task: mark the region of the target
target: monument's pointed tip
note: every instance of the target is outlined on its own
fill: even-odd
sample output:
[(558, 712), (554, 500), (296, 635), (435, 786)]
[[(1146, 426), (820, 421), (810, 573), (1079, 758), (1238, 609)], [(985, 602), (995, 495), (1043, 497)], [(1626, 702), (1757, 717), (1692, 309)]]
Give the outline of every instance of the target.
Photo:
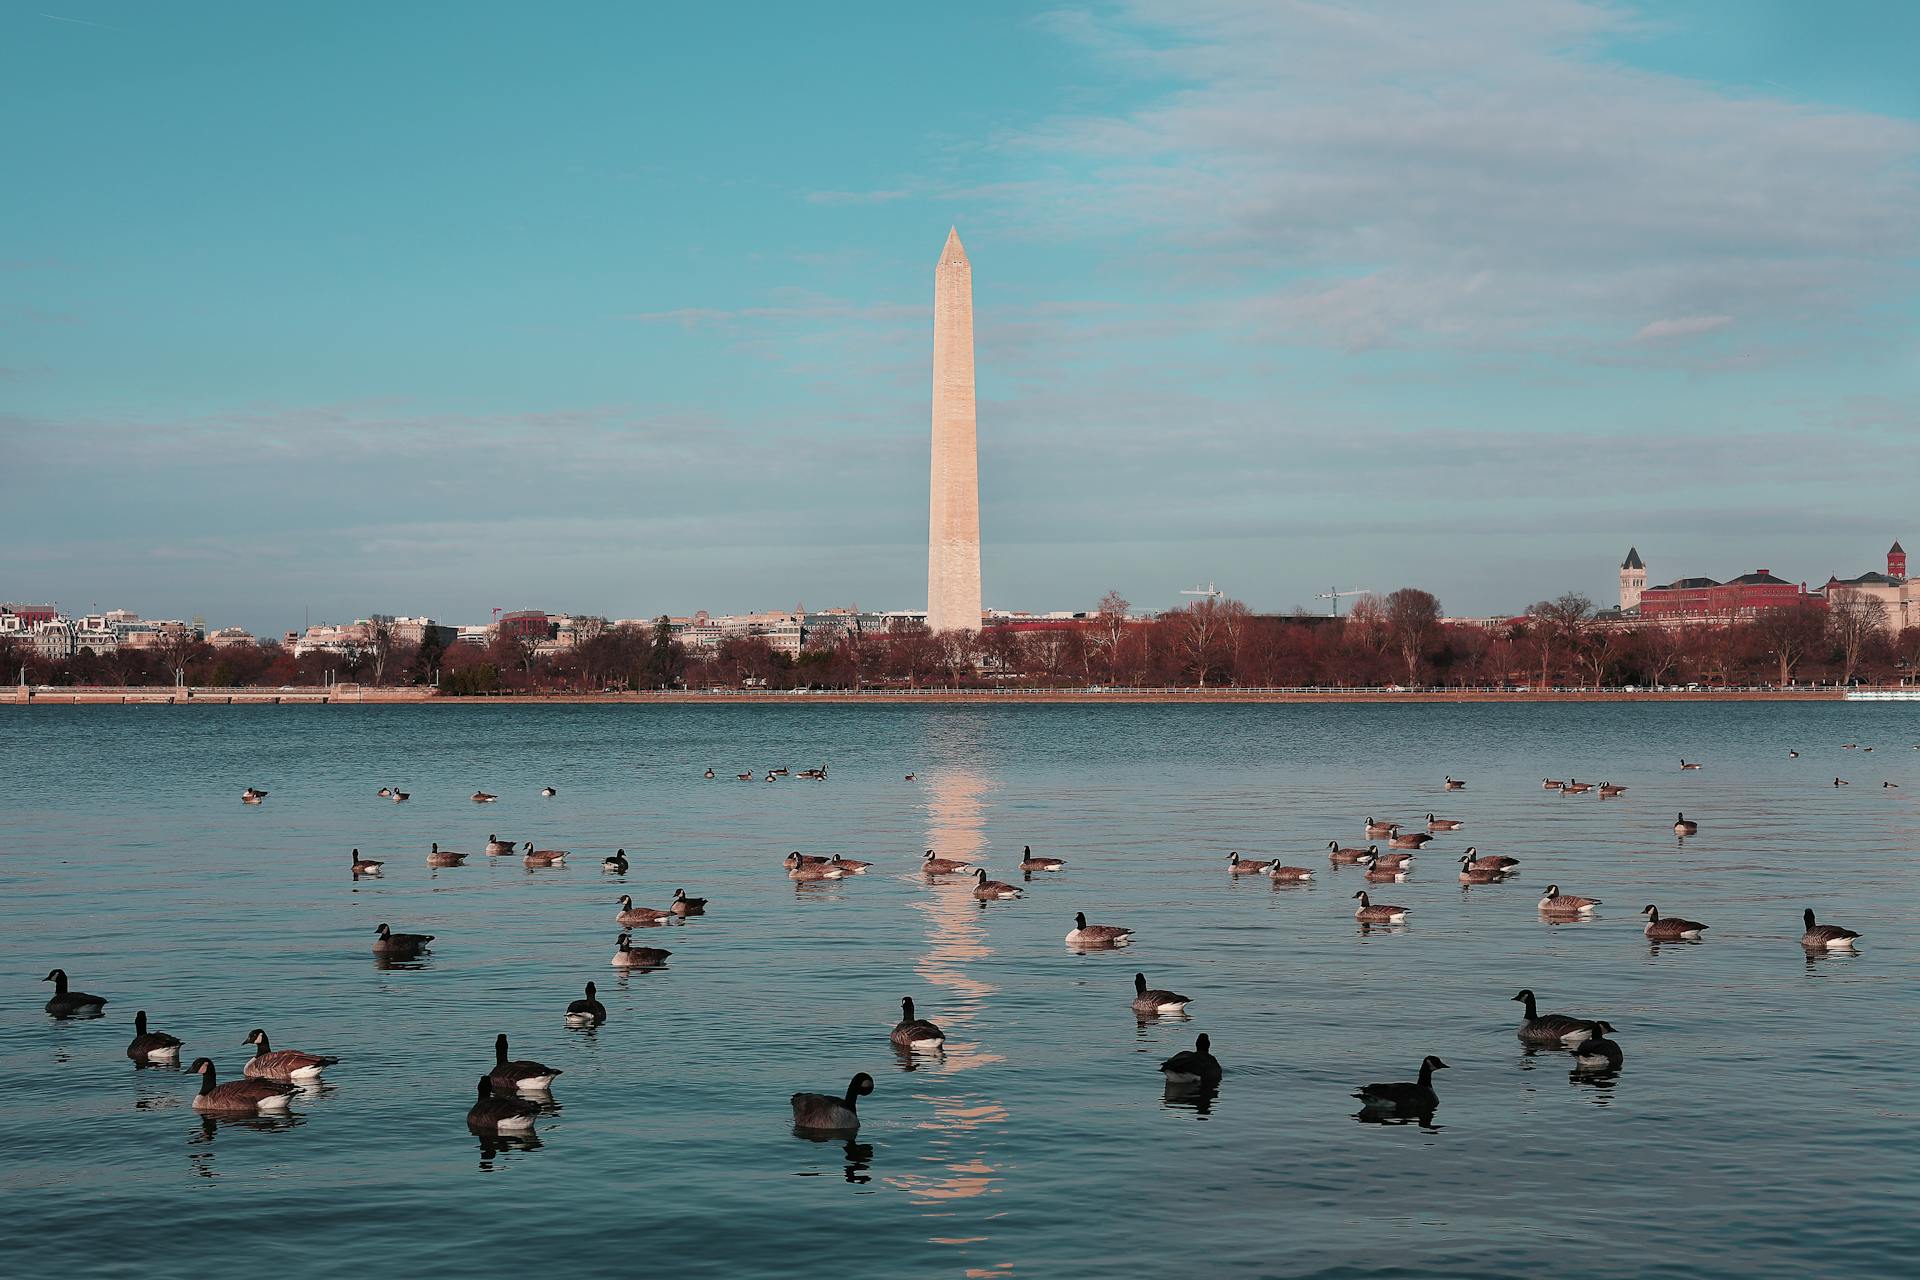
[(966, 261), (966, 255), (964, 247), (957, 232), (957, 227), (950, 227), (950, 231), (941, 256), (941, 262)]

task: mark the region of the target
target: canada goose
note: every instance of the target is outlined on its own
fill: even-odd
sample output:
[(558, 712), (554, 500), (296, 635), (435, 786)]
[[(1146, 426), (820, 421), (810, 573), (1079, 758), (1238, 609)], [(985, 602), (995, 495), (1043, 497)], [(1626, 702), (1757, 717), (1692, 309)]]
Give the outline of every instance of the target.
[(1369, 857), (1364, 864), (1364, 878), (1370, 882), (1379, 883), (1404, 883), (1406, 876), (1406, 868), (1401, 865), (1382, 865), (1376, 857)]
[(1816, 924), (1815, 915), (1812, 909), (1807, 909), (1803, 916), (1805, 930), (1801, 939), (1802, 946), (1812, 949), (1839, 950), (1851, 950), (1861, 935), (1857, 932), (1840, 926)]
[(797, 851), (793, 851), (782, 861), (789, 869), (801, 865), (825, 865), (831, 863), (832, 859), (826, 855), (805, 855)]
[(617, 849), (615, 854), (604, 859), (602, 866), (604, 872), (625, 875), (629, 869), (629, 863), (624, 853), (624, 849)]
[(788, 767), (781, 767), (769, 769), (769, 773), (773, 775), (783, 777), (788, 775), (790, 771)]
[(1487, 884), (1498, 883), (1506, 879), (1507, 873), (1500, 869), (1477, 866), (1472, 853), (1461, 855), (1458, 877), (1462, 884)]
[(108, 1002), (106, 998), (69, 990), (67, 973), (61, 968), (52, 969), (43, 981), (55, 982), (55, 994), (46, 1002), (45, 1011), (55, 1016), (98, 1015)]
[(1800, 754), (1797, 750), (1790, 749), (1787, 753), (1790, 758), (1798, 758)]
[(1352, 1095), (1368, 1107), (1392, 1109), (1405, 1112), (1429, 1112), (1438, 1105), (1438, 1096), (1432, 1085), (1432, 1073), (1437, 1069), (1448, 1069), (1448, 1064), (1433, 1055), (1427, 1055), (1421, 1063), (1417, 1082), (1373, 1083), (1364, 1086)]
[(362, 859), (357, 848), (351, 851), (352, 877), (357, 880), (361, 876), (377, 876), (381, 875), (384, 863), (378, 860)]
[(283, 1113), (290, 1107), (296, 1088), (290, 1083), (258, 1078), (245, 1078), (222, 1085), (217, 1082), (215, 1066), (210, 1059), (202, 1057), (195, 1060), (189, 1070), (201, 1076), (201, 1083), (192, 1105), (195, 1111), (236, 1114)]
[(736, 774), (737, 779), (741, 781), (753, 781), (756, 775), (751, 771)]
[(790, 1099), (795, 1129), (835, 1132), (852, 1132), (858, 1129), (857, 1098), (873, 1093), (874, 1081), (870, 1075), (862, 1071), (852, 1078), (843, 1097), (806, 1092), (794, 1093)]
[(1678, 834), (1683, 836), (1696, 834), (1699, 828), (1698, 823), (1684, 818), (1684, 813), (1677, 815), (1672, 829)]
[(1134, 1012), (1141, 1015), (1174, 1014), (1183, 1012), (1191, 1001), (1189, 997), (1172, 991), (1160, 989), (1149, 989), (1144, 973), (1136, 973), (1134, 981), (1134, 995), (1131, 1006)]
[(1367, 892), (1363, 890), (1357, 892), (1352, 896), (1361, 903), (1354, 913), (1355, 919), (1364, 923), (1387, 923), (1396, 924), (1404, 922), (1409, 912), (1409, 908), (1385, 904), (1373, 904)]
[(1404, 871), (1410, 869), (1414, 859), (1414, 854), (1410, 852), (1395, 852), (1379, 853), (1376, 846), (1369, 846), (1366, 858), (1362, 859), (1362, 866), (1369, 860), (1384, 868), (1393, 868)]
[(1075, 914), (1075, 928), (1066, 935), (1065, 941), (1072, 945), (1087, 946), (1115, 946), (1128, 945), (1134, 933), (1131, 929), (1106, 925), (1088, 925), (1083, 911)]
[(663, 966), (672, 952), (664, 949), (645, 947), (631, 947), (631, 935), (623, 932), (617, 939), (616, 950), (611, 961), (613, 965), (626, 968), (654, 968)]
[(1588, 783), (1582, 783), (1570, 778), (1561, 790), (1563, 795), (1578, 795), (1587, 793), (1594, 789), (1594, 784)]
[(657, 925), (670, 918), (674, 913), (670, 910), (634, 906), (630, 895), (622, 895), (619, 900), (621, 909), (616, 915), (616, 923), (623, 926), (636, 926)]
[(790, 862), (788, 864), (788, 878), (797, 881), (841, 880), (847, 875), (844, 870), (834, 867), (828, 861)]
[(567, 1026), (596, 1026), (605, 1022), (608, 1016), (606, 1008), (597, 998), (597, 986), (590, 981), (585, 984), (585, 997), (571, 1001), (567, 1007), (564, 1020)]
[(1559, 790), (1565, 787), (1565, 782), (1560, 780), (1554, 780), (1550, 778), (1543, 778), (1542, 785), (1543, 789), (1548, 790)]
[(1641, 911), (1648, 919), (1643, 931), (1651, 941), (1698, 941), (1709, 925), (1679, 917), (1662, 917), (1656, 906), (1650, 904)]
[(1842, 749), (1853, 750), (1858, 749), (1858, 743), (1847, 743), (1845, 744), (1841, 744)]
[(971, 869), (971, 864), (964, 860), (958, 860), (936, 857), (934, 851), (930, 849), (923, 855), (922, 872), (929, 875), (947, 874)]
[(1498, 871), (1504, 873), (1511, 870), (1519, 865), (1519, 860), (1505, 855), (1478, 855), (1477, 846), (1469, 846), (1464, 856), (1471, 859), (1476, 868)]
[(550, 786), (541, 788), (540, 795), (544, 798), (554, 798), (557, 794), (556, 789)]
[(1269, 867), (1268, 877), (1276, 883), (1295, 883), (1310, 880), (1313, 876), (1313, 871), (1308, 868), (1281, 865), (1277, 862)]
[(242, 799), (245, 804), (259, 804), (269, 795), (266, 791), (251, 787), (247, 787), (242, 794)]
[(137, 1011), (135, 1022), (135, 1035), (129, 1043), (126, 1052), (128, 1057), (137, 1063), (156, 1063), (177, 1062), (183, 1042), (176, 1037), (163, 1033), (149, 1031), (146, 1011)]
[(1875, 748), (1871, 746), (1866, 746), (1861, 748), (1862, 753), (1871, 753)]
[(501, 840), (496, 833), (490, 833), (487, 840), (486, 853), (490, 856), (503, 856), (513, 854), (518, 846), (514, 840)]
[(909, 773), (904, 776), (904, 781), (908, 782), (912, 782), (916, 781), (916, 773)]
[(1337, 841), (1329, 841), (1329, 862), (1336, 864), (1354, 864), (1362, 862), (1370, 853), (1375, 852), (1373, 848), (1347, 847), (1340, 846)]
[(1590, 1036), (1572, 1048), (1577, 1070), (1594, 1071), (1620, 1070), (1624, 1057), (1621, 1047), (1615, 1042), (1606, 1038), (1606, 1033), (1616, 1030), (1608, 1021), (1600, 1020), (1587, 1023), (1591, 1030)]
[(1604, 798), (1614, 798), (1623, 794), (1628, 788), (1623, 785), (1617, 785), (1602, 781), (1599, 788), (1599, 797)]
[(489, 803), (497, 801), (498, 795), (481, 791), (476, 791), (471, 798), (474, 803)]
[(1889, 781), (1883, 781), (1883, 788), (1888, 789), (1899, 789), (1900, 784)]
[(911, 997), (904, 997), (902, 1001), (902, 1018), (890, 1033), (890, 1041), (900, 1048), (930, 1050), (944, 1046), (945, 1034), (939, 1027), (930, 1021), (916, 1017), (914, 1003)]
[(1549, 884), (1538, 904), (1538, 911), (1553, 915), (1589, 915), (1601, 904), (1601, 900), (1561, 894), (1557, 884)]
[(1023, 857), (1019, 867), (1023, 873), (1044, 872), (1059, 872), (1066, 866), (1064, 860), (1054, 857), (1034, 855), (1030, 846), (1023, 846)]
[(436, 842), (432, 842), (427, 862), (430, 867), (456, 867), (462, 865), (467, 855), (465, 853), (442, 849)]
[(515, 1096), (504, 1096), (494, 1092), (489, 1075), (478, 1079), (476, 1101), (467, 1114), (467, 1126), (473, 1131), (498, 1133), (521, 1132), (531, 1129), (539, 1112), (539, 1106), (535, 1102)]
[(1445, 789), (1449, 791), (1460, 791), (1465, 789), (1467, 784), (1464, 780), (1456, 780), (1449, 775), (1444, 778)]
[(1463, 829), (1464, 821), (1438, 818), (1430, 812), (1427, 816), (1427, 824), (1429, 831), (1449, 831)]
[(507, 1035), (497, 1034), (495, 1042), (496, 1063), (488, 1079), (496, 1090), (514, 1089), (528, 1093), (543, 1093), (548, 1091), (553, 1081), (562, 1071), (531, 1060), (509, 1060)]
[(400, 791), (396, 789), (391, 794), (391, 798), (394, 803), (401, 803), (407, 801), (410, 797), (410, 793)]
[(373, 950), (375, 954), (398, 958), (409, 958), (429, 949), (434, 936), (393, 932), (387, 923), (381, 923), (377, 928)]
[(1370, 837), (1392, 836), (1398, 829), (1400, 824), (1389, 822), (1379, 822), (1369, 815), (1365, 820), (1365, 834)]
[(1850, 785), (1849, 782), (1836, 776), (1833, 781), (1833, 786), (1837, 788)]
[(1244, 874), (1265, 874), (1273, 864), (1273, 860), (1259, 861), (1251, 859), (1242, 859), (1236, 851), (1229, 854), (1228, 865), (1230, 875), (1236, 876)]
[(974, 897), (981, 900), (1012, 899), (1020, 897), (1024, 891), (1018, 887), (1004, 882), (990, 880), (986, 869), (978, 869), (976, 875), (976, 885), (972, 892)]
[(1689, 762), (1681, 758), (1679, 767), (1683, 770), (1698, 770), (1703, 767), (1701, 763), (1697, 762)]
[(245, 1077), (301, 1084), (310, 1084), (319, 1080), (325, 1068), (340, 1062), (338, 1057), (316, 1055), (296, 1050), (273, 1050), (264, 1029), (257, 1028), (250, 1032), (242, 1044), (255, 1046), (255, 1054), (244, 1066)]
[(702, 915), (709, 900), (705, 898), (693, 898), (686, 895), (684, 889), (676, 889), (669, 909), (674, 915), (683, 916)]
[(1433, 836), (1423, 832), (1402, 834), (1397, 833), (1390, 837), (1390, 847), (1396, 849), (1419, 849), (1433, 840)]
[(381, 798), (390, 798), (392, 793), (392, 788), (388, 786), (382, 786), (376, 794)]
[(843, 858), (840, 854), (834, 854), (830, 860), (830, 864), (850, 874), (863, 874), (872, 866), (871, 862)]
[(1574, 1046), (1594, 1033), (1591, 1021), (1558, 1014), (1537, 1014), (1535, 994), (1530, 989), (1523, 989), (1511, 999), (1524, 1004), (1524, 1018), (1518, 1029), (1518, 1038), (1529, 1044)]
[(548, 849), (544, 850), (535, 850), (530, 840), (523, 843), (524, 863), (529, 868), (560, 866), (569, 855), (569, 851)]
[(769, 770), (764, 777), (764, 781), (770, 783), (777, 781), (777, 776), (773, 771)]
[(1203, 1033), (1197, 1037), (1195, 1048), (1178, 1052), (1163, 1062), (1159, 1067), (1168, 1085), (1213, 1087), (1221, 1083), (1222, 1067), (1210, 1051), (1210, 1037)]
[(711, 768), (707, 768), (704, 773), (704, 779), (711, 780), (716, 777), (715, 771)]

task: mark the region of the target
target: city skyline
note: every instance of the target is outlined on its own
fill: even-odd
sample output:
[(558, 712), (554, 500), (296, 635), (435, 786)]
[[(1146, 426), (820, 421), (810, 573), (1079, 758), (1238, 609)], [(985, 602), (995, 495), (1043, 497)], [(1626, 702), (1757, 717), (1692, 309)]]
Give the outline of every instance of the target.
[[(1815, 21), (1786, 6), (1461, 5), (1333, 11), (1215, 3), (1047, 15), (990, 5), (958, 18), (881, 13), (810, 69), (789, 138), (762, 134), (765, 111), (794, 97), (799, 15), (768, 14), (768, 47), (726, 51), (737, 103), (705, 93), (715, 18), (592, 11), (596, 42), (506, 6), (475, 6), (455, 32), (467, 58), (439, 59), (444, 25), (401, 11), (372, 27), (343, 12), (315, 17), (291, 40), (284, 16), (93, 4), (80, 24), (22, 11), (2, 17), (12, 90), (38, 103), (36, 129), (0, 143), (31, 198), (0, 208), (0, 493), (12, 520), (0, 596), (234, 622), (264, 634), (378, 610), (482, 621), (493, 606), (573, 608), (620, 616), (851, 604), (893, 610), (923, 601), (928, 245), (956, 222), (994, 265), (976, 295), (988, 608), (1090, 608), (1109, 587), (1152, 609), (1208, 578), (1261, 610), (1322, 609), (1318, 591), (1423, 585), (1457, 615), (1492, 614), (1573, 588), (1607, 603), (1622, 548), (1638, 545), (1656, 580), (1770, 567), (1796, 581), (1863, 571), (1907, 525), (1901, 456), (1920, 404), (1912, 265), (1920, 108), (1898, 58), (1911, 10), (1841, 5)], [(495, 103), (468, 92), (496, 74), (536, 90)], [(204, 100), (165, 91), (182, 65), (207, 79)], [(356, 96), (315, 95), (352, 65)]]

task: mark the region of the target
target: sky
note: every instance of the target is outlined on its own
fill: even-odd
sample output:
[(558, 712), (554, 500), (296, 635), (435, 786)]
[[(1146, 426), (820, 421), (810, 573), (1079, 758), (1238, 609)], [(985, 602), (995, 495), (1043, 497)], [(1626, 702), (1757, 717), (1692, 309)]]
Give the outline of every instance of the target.
[(1206, 581), (1259, 610), (1326, 609), (1321, 591), (1426, 587), (1455, 615), (1511, 612), (1571, 589), (1609, 604), (1629, 544), (1657, 582), (1769, 568), (1795, 581), (1880, 568), (1894, 538), (1920, 541), (1913, 473), (1920, 430), (1920, 88), (1920, 4), (1781, 0), (1328, 2), (1156, 0), (1084, 5), (347, 3), (317, 4), (0, 1), (0, 597), (240, 625), (264, 634), (381, 611), (483, 623), (495, 606), (627, 616), (794, 607), (924, 607), (932, 272), (950, 225), (967, 243), (975, 280), (984, 593), (991, 609), (1090, 608), (1110, 588), (1149, 610)]

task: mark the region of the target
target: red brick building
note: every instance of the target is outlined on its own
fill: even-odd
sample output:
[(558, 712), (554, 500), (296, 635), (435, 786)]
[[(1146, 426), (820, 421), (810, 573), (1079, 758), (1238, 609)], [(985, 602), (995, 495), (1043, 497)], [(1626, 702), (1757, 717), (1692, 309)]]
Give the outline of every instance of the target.
[(1662, 586), (1647, 588), (1639, 598), (1639, 613), (1644, 620), (1666, 624), (1691, 623), (1719, 623), (1746, 620), (1765, 610), (1804, 603), (1825, 609), (1825, 596), (1808, 590), (1805, 583), (1797, 584), (1782, 580), (1763, 568), (1723, 583), (1706, 577), (1683, 578)]

